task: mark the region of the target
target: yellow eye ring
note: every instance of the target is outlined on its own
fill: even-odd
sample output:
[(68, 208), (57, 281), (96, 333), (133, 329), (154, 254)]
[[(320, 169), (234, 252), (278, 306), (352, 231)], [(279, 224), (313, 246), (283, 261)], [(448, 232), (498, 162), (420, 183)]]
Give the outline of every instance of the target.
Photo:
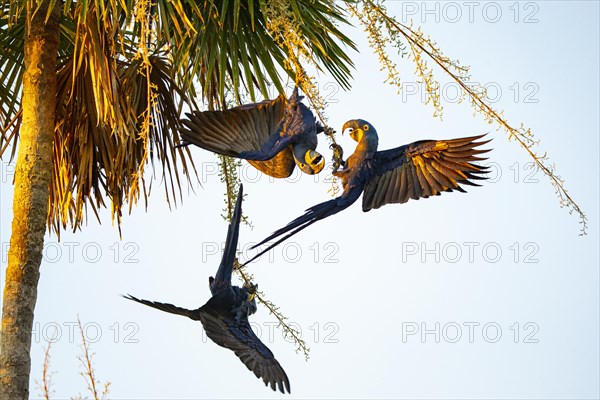
[(363, 127), (364, 132), (365, 131), (368, 131), (369, 129), (369, 127), (366, 123)]

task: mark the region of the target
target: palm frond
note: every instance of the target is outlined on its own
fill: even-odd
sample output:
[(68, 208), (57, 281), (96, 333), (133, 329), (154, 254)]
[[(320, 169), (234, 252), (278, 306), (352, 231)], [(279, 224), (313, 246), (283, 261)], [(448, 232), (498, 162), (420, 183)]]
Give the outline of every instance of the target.
[[(284, 90), (284, 75), (297, 79), (298, 69), (291, 68), (289, 44), (282, 42), (273, 28), (272, 14), (265, 0), (247, 1), (138, 0), (80, 1), (64, 0), (59, 57), (53, 181), (50, 192), (48, 223), (57, 234), (69, 224), (74, 229), (80, 228), (90, 209), (98, 218), (98, 209), (110, 205), (113, 218), (120, 224), (123, 206), (128, 203), (130, 207), (142, 197), (145, 201), (153, 186), (144, 182), (144, 170), (148, 162), (160, 172), (167, 200), (171, 203), (181, 199), (182, 183), (193, 178), (195, 170), (187, 149), (174, 147), (179, 143), (178, 129), (179, 119), (184, 108), (197, 108), (195, 101), (199, 97), (208, 103), (208, 108), (224, 108), (233, 95), (237, 103), (247, 94), (253, 99), (272, 96), (271, 85), (282, 94)], [(336, 26), (347, 23), (340, 8), (332, 0), (277, 0), (293, 19), (298, 45), (317, 67), (327, 69), (342, 85), (347, 86), (352, 62), (345, 50), (355, 46)], [(20, 94), (24, 65), (23, 61), (24, 13), (18, 13), (25, 3), (35, 6), (35, 1), (10, 1), (0, 8), (0, 79), (0, 157), (9, 147), (14, 155), (20, 123)]]
[[(206, 1), (201, 4), (191, 1), (160, 1), (156, 2), (157, 14), (157, 36), (164, 40), (175, 61), (174, 66), (181, 74), (182, 89), (191, 90), (196, 82), (202, 89), (202, 97), (212, 104), (220, 105), (224, 104), (225, 86), (228, 82), (233, 85), (229, 89), (236, 93), (242, 90), (249, 93), (252, 100), (256, 100), (256, 92), (260, 92), (264, 98), (269, 96), (267, 82), (273, 84), (280, 93), (284, 87), (281, 70), (295, 80), (295, 71), (289, 67), (287, 50), (273, 33), (269, 31), (271, 14), (265, 1)], [(354, 43), (337, 28), (336, 24), (349, 24), (344, 17), (344, 11), (331, 0), (279, 0), (294, 14), (299, 34), (300, 45), (315, 59), (315, 66), (326, 68), (343, 87), (348, 87), (352, 64), (351, 58), (347, 54), (348, 48), (355, 50)]]
[(24, 51), (25, 23), (24, 16), (21, 16), (17, 22), (12, 23), (6, 14), (0, 17), (0, 124), (2, 135), (0, 138), (0, 148), (4, 148), (6, 143), (14, 129), (18, 128), (19, 124), (14, 124), (13, 121), (20, 109), (22, 79), (24, 68)]
[[(185, 171), (195, 170), (187, 149), (174, 147), (179, 143), (178, 128), (181, 104), (189, 104), (184, 94), (178, 89), (172, 68), (167, 59), (160, 56), (152, 56), (150, 80), (142, 74), (140, 59), (118, 61), (116, 69), (110, 71), (111, 77), (105, 78), (117, 84), (114, 92), (116, 99), (115, 108), (107, 114), (115, 115), (117, 109), (120, 115), (118, 119), (103, 119), (94, 97), (96, 82), (86, 62), (78, 69), (74, 68), (72, 58), (65, 60), (59, 71), (57, 126), (54, 143), (55, 159), (55, 168), (50, 200), (49, 223), (58, 234), (69, 222), (74, 230), (80, 226), (88, 205), (97, 216), (97, 209), (105, 206), (104, 198), (110, 200), (113, 216), (120, 223), (123, 205), (128, 202), (131, 206), (141, 195), (146, 199), (151, 187), (145, 185), (143, 170), (147, 158), (159, 160), (167, 199), (173, 198), (176, 203), (176, 195), (181, 192), (180, 167)], [(141, 117), (146, 109), (150, 109), (149, 135), (141, 137), (142, 124)], [(147, 95), (149, 88), (156, 100), (149, 102)], [(118, 129), (113, 123), (120, 120)], [(186, 179), (190, 180), (191, 175), (187, 172)]]

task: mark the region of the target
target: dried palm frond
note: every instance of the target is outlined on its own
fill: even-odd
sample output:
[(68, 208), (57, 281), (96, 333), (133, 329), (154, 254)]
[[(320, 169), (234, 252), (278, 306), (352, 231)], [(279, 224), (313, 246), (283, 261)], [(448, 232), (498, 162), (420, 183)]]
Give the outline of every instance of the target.
[[(182, 194), (181, 170), (189, 181), (195, 170), (187, 149), (175, 148), (179, 142), (178, 125), (182, 110), (194, 107), (199, 97), (212, 109), (225, 107), (227, 94), (232, 93), (238, 100), (247, 93), (254, 101), (258, 91), (267, 98), (270, 83), (283, 93), (282, 72), (294, 77), (295, 71), (290, 69), (284, 44), (275, 39), (267, 27), (269, 15), (267, 1), (234, 2), (177, 0), (135, 1), (67, 1), (63, 3), (58, 72), (58, 82), (53, 181), (50, 189), (48, 223), (56, 233), (70, 225), (74, 229), (80, 228), (89, 207), (98, 217), (98, 209), (110, 204), (113, 218), (120, 224), (122, 210), (127, 202), (131, 208), (141, 196), (146, 200), (152, 186), (144, 181), (144, 171), (148, 161), (160, 171), (168, 203)], [(0, 77), (0, 158), (10, 147), (11, 159), (15, 155), (20, 124), (20, 94), (23, 70), (24, 4), (35, 7), (36, 1), (8, 1), (0, 7)], [(347, 88), (352, 63), (344, 47), (354, 48), (354, 44), (338, 29), (337, 24), (346, 23), (338, 6), (331, 0), (291, 0), (280, 2), (293, 13), (300, 26), (299, 40), (303, 48)]]

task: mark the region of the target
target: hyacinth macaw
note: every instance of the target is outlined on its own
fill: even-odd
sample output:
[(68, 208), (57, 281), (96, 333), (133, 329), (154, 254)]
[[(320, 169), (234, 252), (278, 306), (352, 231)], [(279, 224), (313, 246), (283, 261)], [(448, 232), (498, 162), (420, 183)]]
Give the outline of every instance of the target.
[(245, 285), (241, 288), (230, 283), (237, 249), (243, 190), (241, 185), (239, 192), (233, 216), (229, 226), (222, 260), (215, 277), (209, 277), (209, 285), (212, 296), (202, 307), (194, 310), (186, 309), (169, 304), (140, 299), (130, 295), (124, 297), (142, 304), (170, 313), (186, 316), (193, 320), (201, 322), (208, 337), (218, 345), (232, 350), (255, 376), (263, 379), (265, 385), (269, 385), (274, 390), (278, 389), (283, 393), (290, 392), (290, 385), (287, 375), (272, 353), (260, 340), (254, 333), (247, 317), (257, 311), (255, 297), (257, 286), (252, 284)]
[(247, 104), (223, 111), (196, 111), (186, 114), (189, 119), (181, 121), (186, 126), (181, 129), (184, 145), (193, 144), (216, 153), (244, 159), (264, 173), (277, 178), (285, 178), (291, 175), (296, 165), (305, 173), (311, 175), (319, 173), (324, 167), (325, 161), (321, 154), (315, 151), (318, 143), (317, 134), (323, 132), (323, 128), (317, 121), (310, 109), (304, 105), (296, 87), (290, 99), (280, 96), (274, 100), (268, 100), (258, 103)]
[(404, 203), (411, 199), (426, 198), (455, 190), (465, 192), (461, 185), (481, 186), (471, 181), (485, 179), (481, 174), (487, 173), (487, 168), (473, 162), (487, 159), (476, 155), (490, 151), (477, 148), (490, 140), (477, 142), (483, 135), (447, 140), (423, 140), (384, 151), (378, 151), (378, 135), (376, 129), (367, 121), (360, 119), (348, 120), (343, 126), (342, 134), (348, 129), (351, 136), (358, 144), (353, 154), (347, 159), (344, 168), (333, 173), (342, 180), (343, 192), (339, 197), (316, 205), (306, 210), (305, 214), (292, 221), (284, 227), (276, 231), (252, 248), (255, 248), (274, 239), (278, 240), (245, 263), (249, 263), (280, 243), (317, 221), (338, 213), (353, 204), (363, 194), (362, 209), (366, 212), (390, 203)]

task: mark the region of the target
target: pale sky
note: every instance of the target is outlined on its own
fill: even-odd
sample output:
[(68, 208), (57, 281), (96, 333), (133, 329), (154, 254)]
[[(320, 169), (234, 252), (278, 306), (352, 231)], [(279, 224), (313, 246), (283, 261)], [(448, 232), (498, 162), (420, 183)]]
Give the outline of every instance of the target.
[[(513, 125), (526, 124), (541, 141), (540, 153), (547, 151), (570, 193), (589, 217), (589, 235), (580, 238), (578, 218), (561, 208), (547, 177), (530, 168), (531, 160), (519, 146), (473, 113), (468, 104), (455, 104), (455, 85), (442, 83), (445, 112), (443, 121), (432, 118), (432, 106), (423, 104), (412, 61), (398, 60), (406, 91), (400, 95), (387, 84), (360, 28), (349, 31), (362, 52), (353, 56), (356, 66), (352, 91), (344, 92), (326, 75), (317, 80), (330, 105), (326, 111), (331, 125), (339, 131), (347, 119), (364, 118), (376, 126), (381, 150), (423, 139), (446, 139), (490, 132), (492, 179), (466, 194), (451, 193), (362, 213), (360, 203), (309, 228), (249, 266), (257, 284), (300, 331), (311, 350), (308, 362), (284, 339), (273, 318), (262, 305), (250, 321), (290, 377), (292, 398), (599, 398), (599, 255), (598, 251), (599, 157), (599, 10), (597, 2), (538, 1), (534, 2), (388, 2), (389, 11), (400, 17), (402, 10), (436, 40), (446, 55), (472, 67), (472, 80), (486, 85), (495, 104)], [(54, 340), (51, 363), (53, 399), (90, 395), (81, 376), (79, 334), (72, 327), (79, 314), (93, 351), (96, 376), (102, 382), (111, 381), (110, 399), (207, 398), (282, 398), (253, 376), (231, 351), (219, 347), (205, 337), (200, 323), (123, 300), (121, 293), (196, 309), (209, 299), (208, 277), (216, 272), (228, 226), (221, 217), (224, 187), (216, 174), (215, 155), (195, 147), (192, 153), (202, 180), (177, 208), (169, 211), (158, 180), (146, 213), (142, 204), (122, 220), (123, 240), (105, 212), (102, 226), (91, 220), (81, 232), (46, 237), (32, 345), (31, 397), (38, 399), (45, 340)], [(315, 204), (329, 199), (327, 173), (274, 181), (244, 164), (241, 174), (247, 196), (242, 206), (255, 228), (241, 227), (240, 249), (244, 250)], [(12, 215), (12, 166), (1, 161), (0, 232), (3, 280)], [(337, 134), (347, 156), (354, 150), (355, 141)], [(331, 154), (323, 137), (318, 149), (330, 159)]]

